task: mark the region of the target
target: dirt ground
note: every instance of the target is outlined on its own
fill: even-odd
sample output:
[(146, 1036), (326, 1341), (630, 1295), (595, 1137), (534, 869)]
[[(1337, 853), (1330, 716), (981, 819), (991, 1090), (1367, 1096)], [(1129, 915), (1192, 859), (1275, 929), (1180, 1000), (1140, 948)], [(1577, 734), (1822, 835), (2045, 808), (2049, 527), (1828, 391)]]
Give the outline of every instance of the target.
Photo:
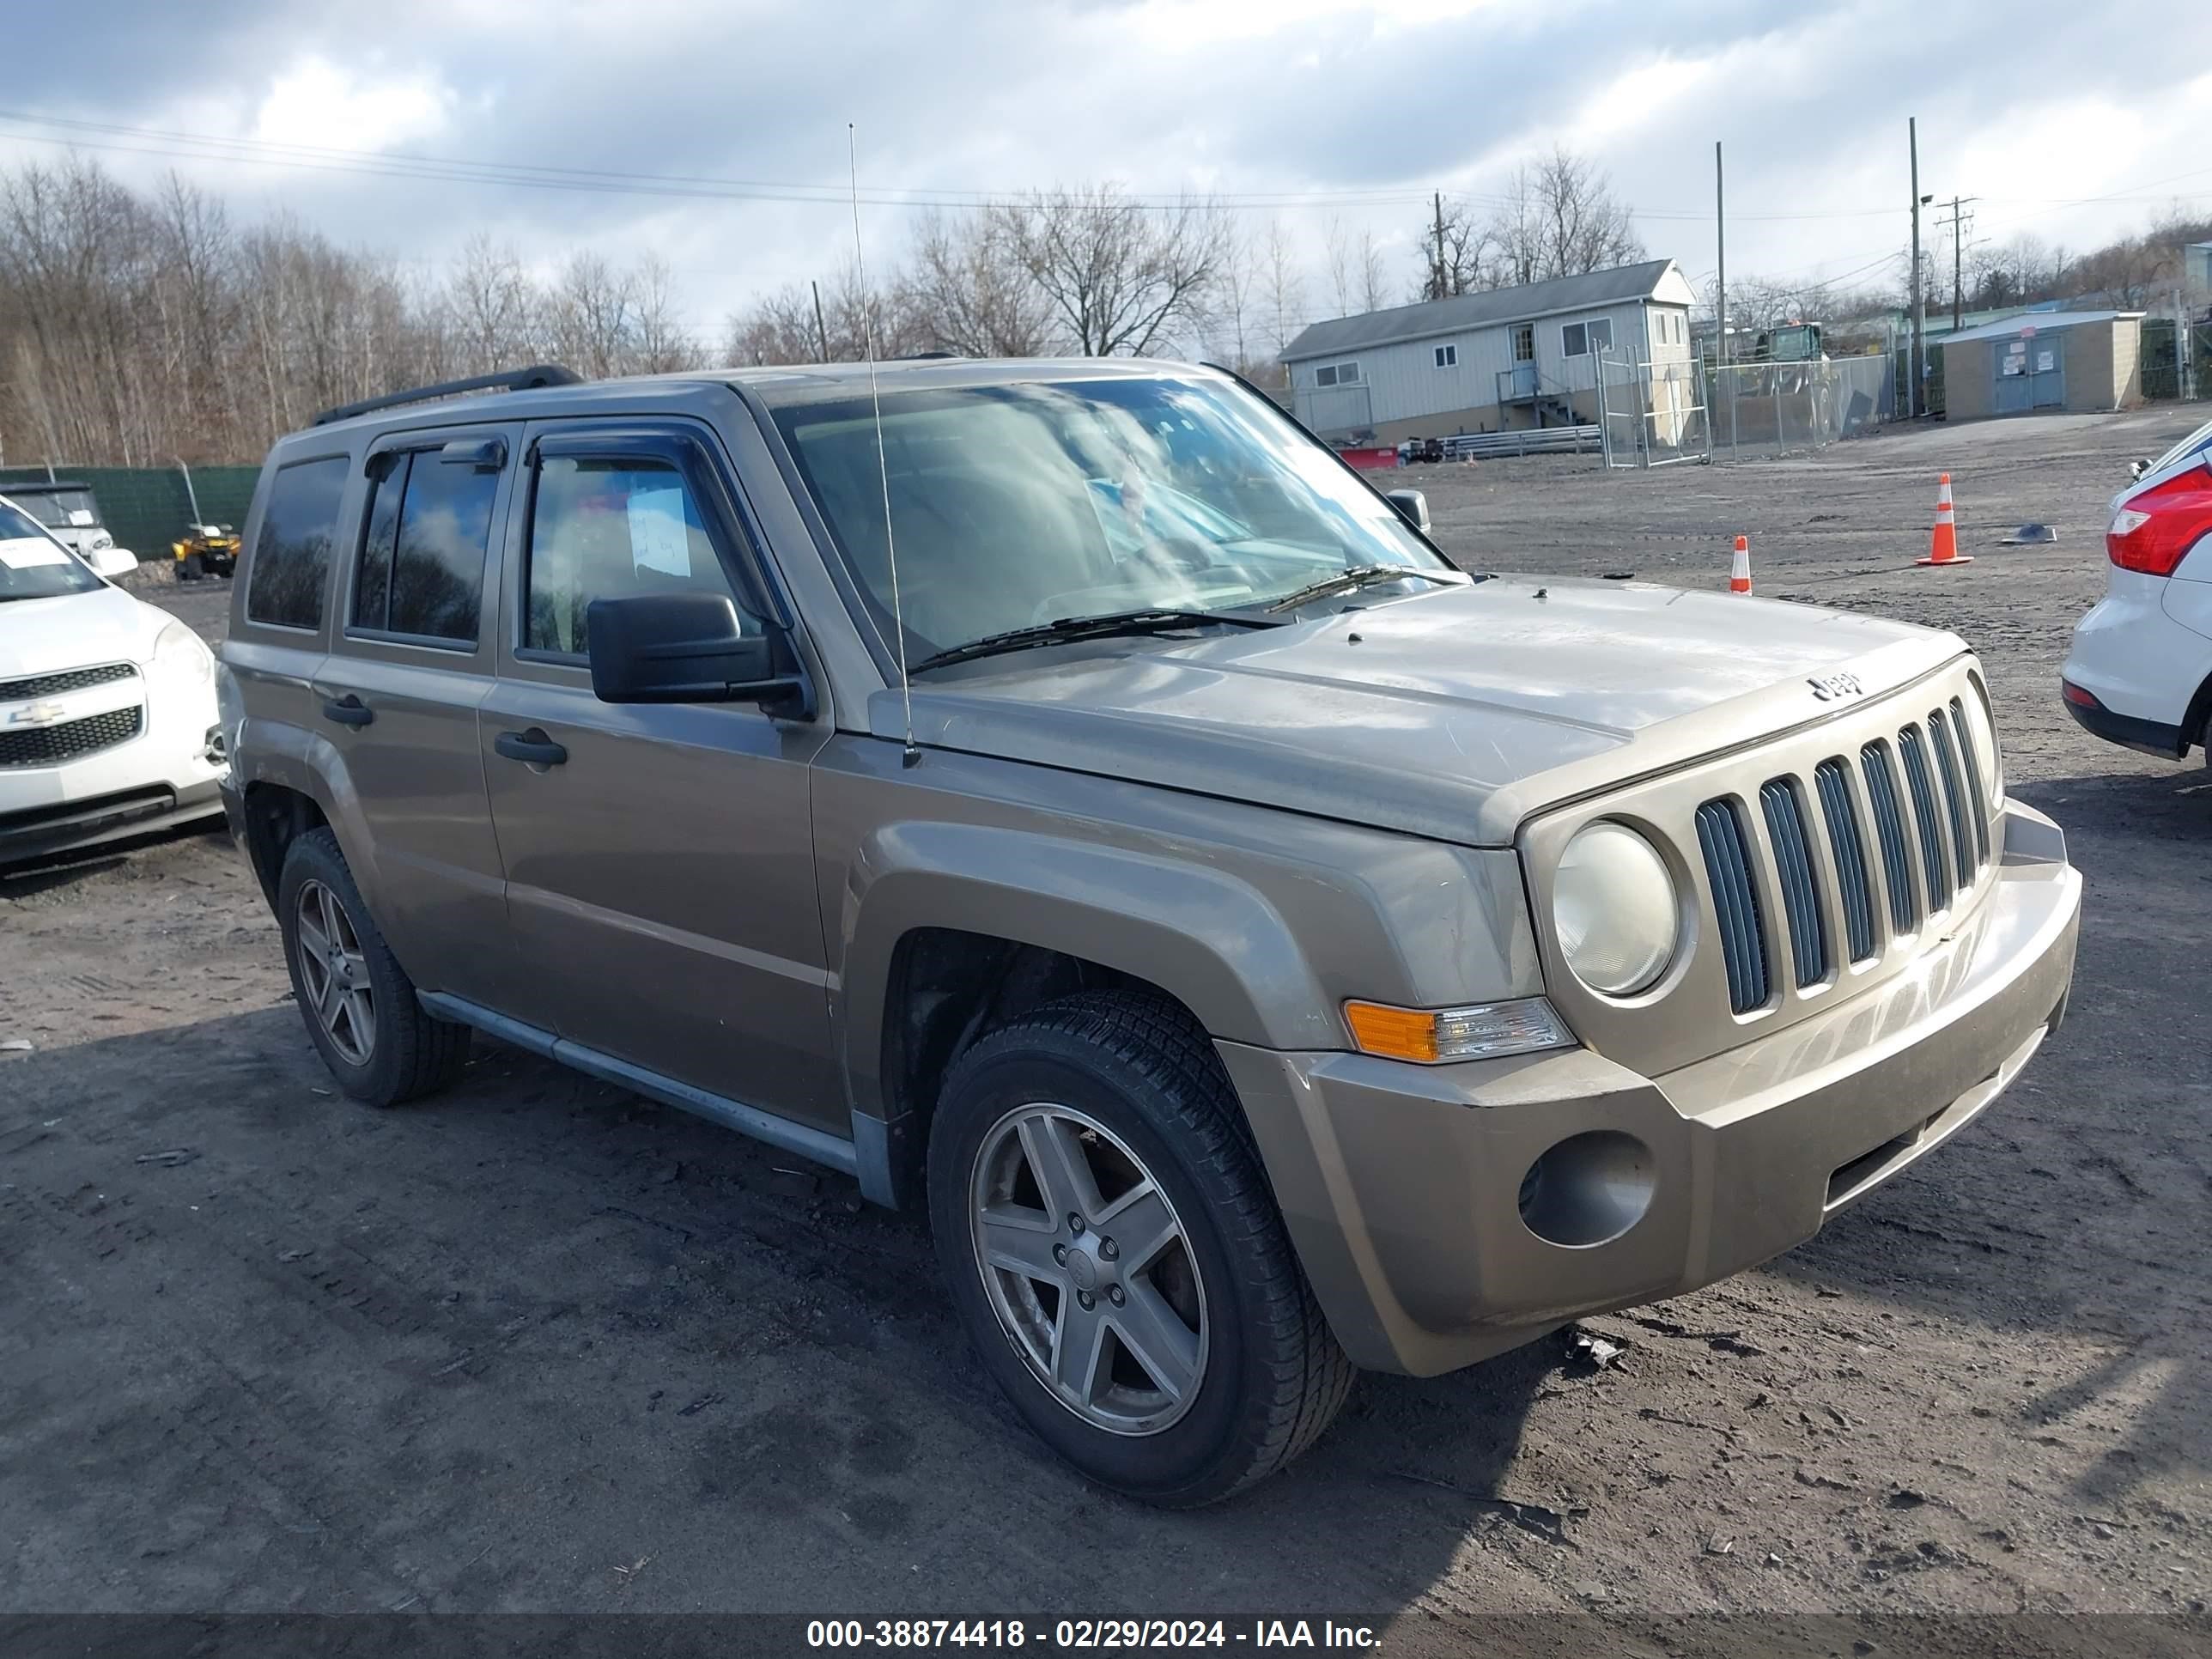
[[(2088, 890), (2069, 1020), (1998, 1109), (1785, 1259), (1698, 1295), (1587, 1323), (1627, 1346), (1618, 1367), (1578, 1370), (1557, 1340), (1433, 1382), (1371, 1376), (1315, 1452), (1246, 1499), (1200, 1515), (1152, 1514), (1091, 1490), (1051, 1460), (994, 1399), (947, 1315), (920, 1223), (860, 1206), (850, 1182), (489, 1043), (453, 1096), (382, 1115), (335, 1098), (288, 1002), (276, 931), (244, 866), (219, 836), (185, 836), (0, 881), (0, 1037), (33, 1043), (0, 1070), (0, 1610), (778, 1610), (810, 1614), (1330, 1613), (1418, 1635), (1478, 1613), (2202, 1612), (2211, 1592), (2212, 1063), (2203, 987), (2212, 915), (2212, 796), (2202, 763), (2166, 764), (2092, 741), (2062, 714), (2055, 686), (2070, 625), (2103, 586), (2103, 508), (2129, 458), (2160, 448), (2192, 416), (2054, 417), (1881, 436), (1799, 460), (1608, 476), (1562, 460), (1419, 469), (1443, 542), (1477, 565), (1726, 585), (1728, 538), (1749, 534), (1759, 593), (1880, 611), (1959, 630), (1984, 654), (2015, 794), (2060, 819)], [(1916, 571), (1942, 469), (1954, 474), (1969, 568)], [(1999, 549), (1999, 532), (2028, 518), (2057, 526), (2055, 547)], [(162, 597), (213, 637), (221, 589)]]

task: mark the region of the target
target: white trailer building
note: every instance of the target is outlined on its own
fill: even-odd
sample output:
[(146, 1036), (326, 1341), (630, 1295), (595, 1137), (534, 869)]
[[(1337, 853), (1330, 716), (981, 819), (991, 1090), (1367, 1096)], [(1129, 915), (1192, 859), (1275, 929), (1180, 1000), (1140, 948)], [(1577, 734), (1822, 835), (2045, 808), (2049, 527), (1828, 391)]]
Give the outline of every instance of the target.
[(1283, 351), (1297, 417), (1323, 438), (1348, 438), (1370, 433), (1375, 442), (1591, 422), (1597, 415), (1597, 359), (1654, 365), (1661, 382), (1688, 374), (1691, 286), (1672, 260), (1658, 260), (1513, 288), (1464, 295), (1313, 324)]

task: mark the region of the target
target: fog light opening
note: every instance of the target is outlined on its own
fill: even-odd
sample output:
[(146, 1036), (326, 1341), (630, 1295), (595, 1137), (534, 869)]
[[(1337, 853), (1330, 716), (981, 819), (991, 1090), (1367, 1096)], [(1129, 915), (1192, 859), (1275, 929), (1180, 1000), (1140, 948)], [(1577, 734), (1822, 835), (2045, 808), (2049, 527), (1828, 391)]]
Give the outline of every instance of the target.
[(1580, 1133), (1553, 1146), (1532, 1163), (1520, 1183), (1519, 1210), (1525, 1226), (1540, 1239), (1565, 1248), (1588, 1248), (1609, 1243), (1626, 1234), (1647, 1212), (1654, 1194), (1655, 1177), (1650, 1149), (1634, 1137), (1613, 1130)]

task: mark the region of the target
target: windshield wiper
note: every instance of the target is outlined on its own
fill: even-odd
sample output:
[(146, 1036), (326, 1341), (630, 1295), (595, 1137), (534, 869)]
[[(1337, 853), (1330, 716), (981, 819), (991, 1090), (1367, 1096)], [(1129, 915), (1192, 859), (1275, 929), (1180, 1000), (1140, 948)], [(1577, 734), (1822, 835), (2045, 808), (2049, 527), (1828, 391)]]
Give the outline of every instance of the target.
[(1265, 606), (1269, 612), (1285, 611), (1328, 595), (1407, 579), (1425, 580), (1445, 585), (1455, 585), (1455, 578), (1440, 572), (1407, 566), (1370, 564), (1350, 566), (1300, 587)]
[(1255, 616), (1188, 610), (1146, 609), (1057, 620), (983, 637), (935, 653), (910, 666), (909, 675), (939, 666), (1000, 653), (1093, 638), (1146, 634), (1224, 623), (1243, 627), (1261, 627), (1281, 625)]

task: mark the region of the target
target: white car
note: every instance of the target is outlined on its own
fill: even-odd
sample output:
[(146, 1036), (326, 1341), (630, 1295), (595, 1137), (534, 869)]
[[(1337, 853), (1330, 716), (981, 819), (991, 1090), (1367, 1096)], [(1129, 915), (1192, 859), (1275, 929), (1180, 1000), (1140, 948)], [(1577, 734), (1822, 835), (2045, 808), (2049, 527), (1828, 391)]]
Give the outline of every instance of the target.
[(191, 627), (112, 585), (8, 499), (0, 496), (0, 864), (212, 817), (222, 811), (217, 785), (224, 772), (211, 653)]
[(2106, 596), (2078, 623), (2062, 677), (2062, 695), (2068, 710), (2084, 728), (2106, 739), (2169, 759), (2183, 759), (2193, 744), (2207, 746), (2207, 714), (2212, 714), (2212, 422), (2208, 422), (2154, 461), (2137, 464), (2136, 481), (2113, 498), (2106, 541), (2110, 563)]

